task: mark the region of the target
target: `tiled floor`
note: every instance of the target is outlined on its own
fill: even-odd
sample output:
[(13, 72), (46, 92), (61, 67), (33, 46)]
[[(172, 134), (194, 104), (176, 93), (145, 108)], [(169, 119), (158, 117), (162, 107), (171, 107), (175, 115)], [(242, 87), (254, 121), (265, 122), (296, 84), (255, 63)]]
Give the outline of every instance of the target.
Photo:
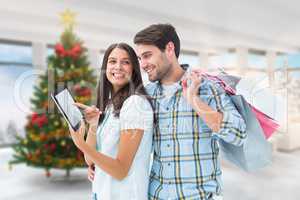
[[(223, 163), (224, 191), (224, 200), (300, 200), (300, 150), (292, 153), (275, 153), (273, 165), (258, 172), (254, 173), (246, 173), (232, 166), (228, 163)], [(11, 149), (0, 149), (0, 200), (81, 200), (90, 199), (91, 184), (86, 179), (86, 170), (73, 170), (71, 180), (67, 180), (63, 178), (64, 172), (58, 170), (52, 171), (52, 178), (46, 178), (44, 174), (44, 170), (40, 169), (31, 168), (24, 165), (18, 165), (12, 168), (12, 172), (8, 170), (7, 162), (10, 158), (11, 154)]]

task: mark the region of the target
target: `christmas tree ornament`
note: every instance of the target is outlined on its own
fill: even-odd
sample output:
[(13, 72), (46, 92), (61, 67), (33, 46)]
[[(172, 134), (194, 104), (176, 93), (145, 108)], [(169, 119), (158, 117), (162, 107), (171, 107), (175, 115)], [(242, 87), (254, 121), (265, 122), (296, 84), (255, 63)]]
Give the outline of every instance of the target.
[(47, 140), (47, 135), (45, 133), (41, 133), (40, 136), (40, 141), (44, 142), (45, 141)]
[(26, 139), (22, 140), (22, 143), (25, 145), (29, 144), (28, 143), (28, 141), (29, 140)]
[(48, 88), (46, 87), (45, 88), (44, 87), (42, 91), (45, 95), (48, 91)]
[(59, 121), (56, 120), (54, 123), (55, 126), (59, 126), (60, 125)]
[(76, 13), (71, 11), (70, 9), (66, 9), (65, 11), (60, 14), (61, 21), (62, 25), (66, 28), (64, 29), (71, 29), (76, 25), (76, 21), (75, 18), (77, 14)]
[(66, 145), (66, 141), (64, 140), (61, 141), (61, 146), (65, 146)]

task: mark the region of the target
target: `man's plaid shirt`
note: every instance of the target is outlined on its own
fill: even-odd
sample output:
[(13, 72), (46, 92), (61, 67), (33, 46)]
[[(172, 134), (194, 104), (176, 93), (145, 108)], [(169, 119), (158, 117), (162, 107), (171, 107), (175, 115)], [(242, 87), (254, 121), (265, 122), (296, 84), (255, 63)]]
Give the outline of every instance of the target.
[(211, 130), (186, 101), (182, 94), (181, 82), (176, 83), (174, 93), (168, 101), (164, 100), (164, 92), (160, 83), (151, 83), (146, 86), (147, 91), (150, 96), (154, 98), (155, 112), (157, 124), (153, 142), (153, 162), (150, 176), (149, 191), (149, 199), (157, 200), (198, 199), (209, 199), (214, 194), (220, 194), (222, 188), (218, 141), (220, 139), (236, 145), (242, 145), (246, 138), (246, 134), (245, 130), (246, 126), (243, 120), (233, 104), (230, 98), (220, 86), (208, 80), (203, 79), (199, 91), (199, 95), (201, 99), (214, 109), (223, 113), (223, 118), (220, 131), (216, 133)]

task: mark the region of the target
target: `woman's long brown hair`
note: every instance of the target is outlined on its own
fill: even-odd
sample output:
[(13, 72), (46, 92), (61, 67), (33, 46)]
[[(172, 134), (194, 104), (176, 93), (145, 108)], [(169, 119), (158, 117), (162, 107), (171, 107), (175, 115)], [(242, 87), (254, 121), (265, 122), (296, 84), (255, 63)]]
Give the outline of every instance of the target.
[[(132, 47), (125, 43), (117, 43), (109, 46), (105, 52), (102, 63), (102, 66), (100, 72), (100, 78), (98, 83), (97, 94), (97, 106), (103, 114), (99, 117), (99, 126), (103, 120), (105, 116), (105, 112), (106, 108), (109, 104), (113, 104), (113, 112), (116, 117), (119, 117), (120, 111), (125, 100), (130, 96), (134, 94), (145, 96), (151, 105), (152, 109), (153, 109), (150, 98), (147, 94), (143, 85), (138, 58), (135, 52)], [(129, 57), (133, 70), (131, 79), (128, 84), (127, 84), (122, 88), (114, 94), (112, 90), (112, 85), (107, 78), (106, 73), (107, 68), (108, 58), (111, 53), (115, 48), (118, 48), (124, 50), (128, 53)], [(110, 100), (110, 94), (112, 95)]]

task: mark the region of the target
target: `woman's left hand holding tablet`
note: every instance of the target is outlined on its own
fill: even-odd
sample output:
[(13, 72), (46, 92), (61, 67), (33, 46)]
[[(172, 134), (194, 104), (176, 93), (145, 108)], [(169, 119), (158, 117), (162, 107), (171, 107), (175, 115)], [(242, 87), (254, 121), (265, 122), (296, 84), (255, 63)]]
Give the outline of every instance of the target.
[[(102, 112), (95, 106), (88, 106), (81, 103), (75, 103), (73, 104), (82, 110), (83, 110), (84, 116), (86, 121), (89, 125), (90, 128), (94, 128), (96, 129), (98, 125), (99, 118)], [(84, 120), (82, 120), (81, 123), (80, 128), (76, 131), (74, 131), (70, 126), (69, 128), (73, 142), (77, 146), (80, 150), (85, 142), (84, 138), (86, 130)]]
[(76, 146), (80, 149), (81, 149), (85, 142), (84, 138), (85, 134), (85, 123), (82, 119), (80, 126), (80, 128), (76, 131), (72, 130), (74, 129), (69, 125), (69, 130), (73, 141)]

